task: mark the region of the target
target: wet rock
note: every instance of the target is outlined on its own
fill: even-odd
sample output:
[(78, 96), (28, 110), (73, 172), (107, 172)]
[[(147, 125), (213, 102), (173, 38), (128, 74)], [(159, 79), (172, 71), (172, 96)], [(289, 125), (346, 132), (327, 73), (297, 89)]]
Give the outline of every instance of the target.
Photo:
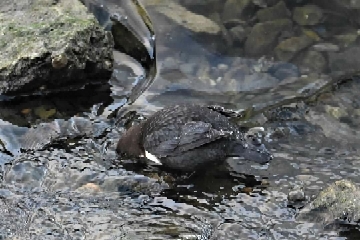
[[(223, 4), (217, 0), (181, 0), (180, 3), (182, 5), (189, 9), (190, 11), (194, 11), (203, 13), (207, 13), (215, 11), (218, 11), (219, 9)], [(146, 4), (146, 2), (143, 3)]]
[(338, 5), (344, 7), (342, 8), (353, 9), (360, 9), (360, 1), (354, 0), (334, 0)]
[[(19, 127), (12, 124), (8, 122), (1, 120), (0, 121), (0, 139), (1, 151), (6, 153), (12, 153), (10, 154), (15, 155), (19, 154), (19, 150), (21, 146), (21, 144), (18, 139), (21, 135), (25, 134), (27, 130), (27, 128), (23, 127)], [(7, 162), (7, 161), (6, 157), (1, 156), (0, 160), (0, 164)]]
[(335, 115), (327, 114), (319, 114), (309, 109), (308, 115), (306, 117), (309, 122), (314, 125), (320, 128), (326, 137), (330, 139), (330, 138), (346, 147), (350, 144), (354, 143), (358, 140), (359, 132), (354, 129), (353, 124), (349, 118), (344, 124), (343, 120), (350, 117), (348, 115), (342, 116), (338, 119), (335, 117), (338, 113), (335, 112)]
[(321, 39), (318, 33), (317, 32), (310, 29), (304, 29), (306, 28), (302, 29), (303, 34), (305, 35), (314, 41), (319, 42), (317, 41), (321, 41)]
[(250, 75), (246, 75), (242, 81), (241, 82), (237, 81), (238, 82), (237, 86), (232, 86), (235, 88), (231, 88), (228, 90), (244, 91), (250, 91), (258, 89), (263, 89), (270, 88), (276, 86), (279, 82), (279, 80), (266, 73), (255, 73)]
[(289, 63), (277, 63), (270, 67), (267, 72), (273, 76), (281, 81), (288, 78), (295, 77), (295, 78), (300, 76), (300, 72), (297, 66), (293, 64)]
[(255, 8), (255, 6), (251, 0), (227, 0), (224, 6), (222, 17), (223, 22), (234, 19), (241, 19), (245, 20), (248, 19), (253, 16)]
[[(130, 56), (139, 62), (147, 70), (155, 66), (154, 60), (155, 58), (155, 40), (156, 40), (152, 22), (146, 10), (140, 2), (136, 0), (132, 1), (120, 1), (86, 0), (81, 0), (91, 13), (93, 13), (103, 27), (111, 32), (114, 40), (114, 48), (120, 52)], [(140, 86), (140, 93), (142, 90)]]
[(302, 68), (302, 72), (313, 72), (320, 73), (324, 72), (327, 66), (327, 61), (323, 54), (317, 51), (313, 51), (309, 50), (311, 51), (306, 51), (305, 53), (300, 55), (295, 61), (299, 67), (300, 66)]
[(306, 108), (300, 104), (291, 104), (291, 105), (279, 107), (274, 109), (269, 110), (265, 112), (264, 113), (268, 120), (275, 122), (276, 121), (281, 121), (281, 122), (285, 121), (289, 123), (289, 127), (291, 125), (295, 126), (297, 121), (300, 125), (299, 121), (301, 121), (304, 117), (304, 113), (305, 115)]
[[(153, 3), (156, 10), (178, 24), (178, 25), (182, 26), (187, 29), (196, 33), (204, 33), (214, 35), (220, 34), (221, 30), (220, 26), (212, 20), (203, 16), (190, 11), (178, 4), (173, 1), (170, 1), (165, 4), (159, 4)], [(147, 3), (148, 6), (152, 4)], [(183, 20), (186, 19), (186, 21)]]
[[(338, 17), (335, 15), (349, 17), (349, 14), (351, 14), (351, 18), (356, 17), (351, 13), (355, 13), (356, 8), (350, 7), (359, 4), (357, 0), (351, 1), (353, 0), (344, 0), (346, 1), (338, 0), (316, 0), (316, 5), (327, 11), (329, 10), (329, 14), (336, 17), (332, 19), (328, 19), (327, 22), (332, 22)], [(332, 13), (336, 13), (337, 14), (332, 14)], [(353, 3), (348, 3), (351, 2)]]
[(234, 27), (230, 29), (229, 28), (229, 33), (233, 41), (237, 43), (241, 43), (244, 42), (248, 34), (248, 30), (244, 27), (240, 25)]
[(337, 35), (334, 36), (335, 40), (341, 47), (345, 48), (353, 44), (358, 39), (359, 35), (360, 34), (356, 31), (352, 31), (354, 32), (350, 32)]
[(348, 180), (341, 180), (335, 182), (325, 189), (311, 202), (301, 210), (297, 218), (299, 220), (314, 221), (321, 222), (326, 225), (332, 223), (333, 223), (337, 220), (345, 221), (350, 223), (358, 221), (360, 216), (360, 203), (358, 200), (360, 197), (360, 192), (358, 187), (352, 182)]
[[(237, 27), (235, 26), (241, 25), (245, 27), (249, 24), (248, 22), (240, 19), (232, 19), (230, 20), (229, 20), (225, 22), (223, 22), (224, 26), (228, 29), (232, 28), (233, 27)], [(220, 16), (218, 15), (219, 16), (218, 20), (220, 20)]]
[(301, 35), (303, 36), (289, 38), (279, 43), (277, 47), (275, 49), (275, 55), (279, 61), (287, 61), (291, 60), (294, 56), (302, 50), (309, 46), (310, 46), (313, 41), (308, 37), (305, 35)]
[(299, 186), (297, 186), (293, 188), (288, 194), (288, 200), (291, 202), (302, 201), (306, 199), (306, 197), (303, 187)]
[(44, 106), (40, 106), (34, 109), (34, 114), (44, 120), (45, 120), (55, 115), (56, 113), (56, 109), (52, 108), (47, 108)]
[[(19, 91), (30, 91), (42, 88), (53, 88), (70, 84), (84, 83), (92, 79), (98, 79), (108, 80), (111, 76), (113, 57), (113, 37), (101, 27), (96, 20), (79, 1), (61, 0), (57, 1), (47, 0), (31, 2), (22, 0), (22, 4), (13, 5), (12, 11), (0, 11), (0, 48), (2, 55), (0, 62), (0, 93)], [(0, 5), (0, 9), (8, 8), (7, 4), (2, 1)]]
[[(175, 58), (171, 56), (170, 56), (166, 58), (165, 58), (162, 64), (162, 68), (163, 66), (164, 70), (167, 69), (176, 69), (178, 67), (179, 63), (178, 59)], [(171, 80), (170, 77), (169, 80)]]
[(96, 184), (92, 183), (87, 183), (83, 185), (77, 189), (76, 190), (76, 191), (85, 192), (93, 193), (100, 192), (101, 190), (100, 186)]
[(326, 42), (322, 43), (314, 44), (312, 47), (313, 49), (319, 52), (336, 52), (340, 50), (339, 46), (332, 43), (327, 43)]
[(267, 6), (272, 6), (278, 3), (280, 1), (278, 0), (263, 0), (266, 2)]
[(336, 107), (328, 105), (325, 105), (325, 111), (333, 117), (337, 119), (342, 118), (340, 117), (344, 117), (348, 115), (346, 111), (344, 111), (346, 110), (340, 107)]
[(5, 182), (16, 185), (18, 187), (27, 190), (33, 190), (40, 187), (47, 170), (45, 165), (36, 161), (36, 158), (30, 161), (23, 159), (16, 159), (20, 161), (13, 163), (12, 167), (7, 172), (4, 177)]
[(252, 0), (252, 1), (254, 4), (255, 5), (262, 8), (270, 7), (275, 5), (281, 0)]
[(109, 125), (105, 122), (93, 122), (88, 119), (80, 117), (74, 117), (67, 120), (57, 119), (51, 122), (47, 123), (42, 123), (29, 129), (20, 139), (19, 141), (22, 149), (26, 150), (31, 149), (41, 149), (45, 146), (52, 143), (56, 140), (58, 140), (61, 138), (67, 139), (74, 138), (81, 136), (98, 136), (104, 133), (104, 132)]
[(272, 20), (289, 18), (290, 16), (290, 12), (283, 1), (279, 1), (275, 6), (262, 9), (257, 12), (256, 15), (260, 22), (272, 21)]
[(211, 4), (217, 1), (215, 0), (209, 0), (211, 1), (207, 0), (183, 0), (179, 1), (184, 5), (189, 6), (199, 6), (204, 7), (209, 4), (211, 3)]
[(257, 57), (268, 54), (270, 50), (271, 50), (275, 47), (277, 43), (277, 39), (280, 34), (285, 31), (290, 31), (292, 26), (292, 22), (287, 19), (281, 19), (279, 20), (269, 21), (262, 23), (257, 23), (252, 29), (245, 43), (245, 53), (252, 57)]
[(354, 108), (353, 113), (356, 117), (360, 117), (360, 109), (355, 109)]
[(196, 67), (196, 65), (192, 63), (184, 63), (182, 64), (181, 64), (179, 68), (183, 73), (191, 75), (193, 74)]
[(226, 72), (229, 68), (229, 66), (225, 64), (221, 63), (217, 65), (217, 69), (222, 72)]
[(331, 52), (329, 54), (329, 66), (331, 71), (337, 71), (346, 73), (347, 72), (357, 71), (359, 70), (360, 62), (359, 56), (360, 52), (360, 48), (358, 47), (351, 47), (346, 49), (342, 52), (335, 52), (337, 53)]
[(321, 22), (323, 15), (323, 10), (317, 6), (315, 5), (306, 5), (302, 7), (297, 7), (294, 9), (293, 16), (294, 21), (303, 26), (308, 25), (315, 25)]

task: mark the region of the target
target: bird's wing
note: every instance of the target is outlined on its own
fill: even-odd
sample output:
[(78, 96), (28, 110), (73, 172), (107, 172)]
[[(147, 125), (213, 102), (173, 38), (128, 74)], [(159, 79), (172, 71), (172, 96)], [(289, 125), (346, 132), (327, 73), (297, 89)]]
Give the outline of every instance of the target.
[[(144, 142), (144, 148), (149, 152), (159, 157), (163, 157), (181, 154), (181, 153), (198, 147), (224, 137), (228, 136), (232, 133), (228, 131), (222, 131), (214, 129), (211, 124), (199, 121), (193, 121), (185, 124), (175, 129), (171, 129), (171, 131), (161, 131), (165, 129), (163, 129), (156, 131), (149, 135), (147, 139), (152, 140)], [(163, 134), (166, 132), (166, 135)]]

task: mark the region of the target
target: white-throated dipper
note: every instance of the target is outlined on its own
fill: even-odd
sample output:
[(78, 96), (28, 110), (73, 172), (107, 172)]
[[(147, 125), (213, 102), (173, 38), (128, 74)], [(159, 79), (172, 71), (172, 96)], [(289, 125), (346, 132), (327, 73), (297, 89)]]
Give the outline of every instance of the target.
[(271, 155), (260, 141), (248, 141), (237, 125), (233, 123), (224, 115), (208, 107), (194, 104), (180, 104), (164, 108), (151, 116), (145, 121), (128, 129), (126, 133), (121, 137), (117, 145), (117, 152), (124, 155), (137, 157), (142, 156), (155, 163), (171, 169), (186, 171), (194, 171), (209, 164), (223, 162), (229, 156), (238, 156), (261, 163), (265, 163), (272, 159)]

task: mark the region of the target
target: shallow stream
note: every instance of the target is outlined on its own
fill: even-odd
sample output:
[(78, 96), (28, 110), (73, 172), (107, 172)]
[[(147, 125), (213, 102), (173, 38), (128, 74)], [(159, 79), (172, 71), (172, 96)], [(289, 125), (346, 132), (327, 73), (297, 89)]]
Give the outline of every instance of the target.
[[(133, 84), (145, 75), (139, 63), (119, 53), (115, 53), (117, 65), (111, 80), (104, 86), (87, 86), (78, 91), (45, 96), (21, 97), (0, 102), (0, 178), (0, 239), (250, 239), (360, 239), (359, 225), (348, 225), (325, 228), (325, 222), (297, 221), (296, 216), (300, 208), (331, 183), (340, 179), (349, 179), (360, 185), (360, 101), (359, 97), (360, 81), (356, 76), (359, 69), (360, 39), (359, 35), (360, 5), (353, 1), (260, 0), (244, 1), (240, 4), (233, 0), (189, 1), (143, 0), (144, 5), (153, 21), (157, 42), (157, 74), (152, 85), (130, 106), (124, 104)], [(231, 158), (221, 167), (188, 177), (175, 175), (152, 167), (139, 166), (131, 159), (119, 159), (114, 150), (117, 140), (131, 121), (139, 121), (166, 105), (182, 102), (193, 102), (218, 105), (244, 112), (246, 117), (238, 121), (244, 126), (261, 126), (265, 128), (264, 141), (275, 157), (269, 164), (259, 165)], [(288, 201), (288, 193), (302, 187), (307, 199), (296, 203)]]

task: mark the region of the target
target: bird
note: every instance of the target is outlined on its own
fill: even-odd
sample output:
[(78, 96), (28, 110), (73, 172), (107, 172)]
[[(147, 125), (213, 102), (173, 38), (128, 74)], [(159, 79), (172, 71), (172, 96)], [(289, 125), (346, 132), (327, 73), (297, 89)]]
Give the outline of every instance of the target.
[(249, 140), (241, 130), (238, 125), (230, 121), (230, 119), (219, 111), (209, 106), (187, 103), (183, 104), (170, 105), (158, 111), (139, 124), (131, 126), (120, 138), (117, 144), (116, 150), (119, 155), (130, 157), (139, 157), (147, 159), (150, 163), (164, 167), (169, 169), (187, 172), (207, 168), (214, 164), (220, 164), (228, 157), (237, 156), (263, 164), (269, 162), (273, 157), (262, 143), (256, 138)]

